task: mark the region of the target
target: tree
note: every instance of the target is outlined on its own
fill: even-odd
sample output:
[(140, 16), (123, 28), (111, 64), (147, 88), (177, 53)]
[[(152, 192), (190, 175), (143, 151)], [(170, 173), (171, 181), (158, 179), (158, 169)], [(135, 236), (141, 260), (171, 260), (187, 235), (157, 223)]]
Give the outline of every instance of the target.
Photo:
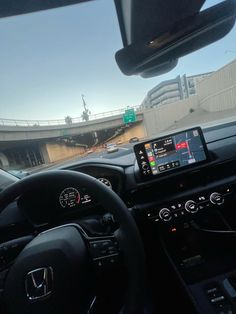
[(65, 123), (68, 124), (72, 124), (72, 118), (70, 116), (66, 116), (65, 119)]

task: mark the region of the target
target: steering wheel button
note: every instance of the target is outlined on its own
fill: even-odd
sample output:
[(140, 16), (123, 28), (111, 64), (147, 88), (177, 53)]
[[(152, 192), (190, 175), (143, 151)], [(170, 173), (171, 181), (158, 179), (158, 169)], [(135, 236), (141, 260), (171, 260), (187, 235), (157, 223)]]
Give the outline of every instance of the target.
[(110, 245), (111, 243), (111, 241), (109, 240), (104, 240), (106, 241), (102, 241), (101, 244), (102, 247), (106, 247)]
[(108, 267), (110, 267), (116, 264), (118, 260), (118, 256), (119, 255), (115, 254), (112, 256), (104, 258), (104, 265)]
[(103, 266), (103, 261), (101, 260), (98, 260), (94, 261), (95, 265), (99, 268), (102, 268)]
[(110, 264), (114, 264), (117, 263), (118, 259), (118, 255), (114, 256), (113, 256), (110, 258), (109, 259)]
[(223, 300), (226, 298), (222, 295), (219, 296), (215, 298), (213, 298), (209, 301), (211, 301), (211, 303), (215, 303)]
[(108, 255), (113, 254), (119, 253), (117, 252), (119, 251), (115, 248), (109, 248), (107, 252), (107, 254), (110, 254)]
[(113, 250), (117, 248), (113, 245), (111, 245), (106, 249), (111, 250)]

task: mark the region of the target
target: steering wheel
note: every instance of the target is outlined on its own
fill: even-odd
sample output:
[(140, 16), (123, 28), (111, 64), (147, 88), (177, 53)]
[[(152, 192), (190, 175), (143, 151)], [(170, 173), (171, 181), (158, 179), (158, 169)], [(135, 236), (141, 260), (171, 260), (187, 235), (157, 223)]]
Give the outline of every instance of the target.
[(127, 270), (127, 289), (124, 305), (121, 311), (122, 314), (142, 314), (144, 309), (145, 287), (145, 256), (141, 238), (135, 222), (126, 206), (117, 194), (93, 177), (78, 172), (62, 170), (39, 173), (22, 179), (10, 186), (0, 193), (0, 212), (10, 203), (20, 196), (43, 187), (47, 189), (59, 183), (71, 186), (80, 186), (86, 188), (105, 209), (112, 213), (120, 226), (113, 235), (97, 237), (88, 236), (79, 224), (67, 224), (42, 232), (32, 239), (21, 252), (10, 267), (5, 283), (4, 292), (4, 298), (10, 313), (15, 314), (42, 314), (89, 313), (89, 309), (94, 298), (93, 284), (95, 277), (93, 269), (103, 262), (105, 256), (101, 256), (99, 247), (108, 245), (112, 250), (112, 257), (116, 258), (122, 253), (124, 264)]

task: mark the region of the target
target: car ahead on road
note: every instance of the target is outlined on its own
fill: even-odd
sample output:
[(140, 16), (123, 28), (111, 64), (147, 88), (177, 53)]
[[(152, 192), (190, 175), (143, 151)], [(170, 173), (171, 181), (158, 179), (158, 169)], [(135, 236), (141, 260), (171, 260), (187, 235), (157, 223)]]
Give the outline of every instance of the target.
[(114, 143), (110, 143), (106, 145), (107, 151), (107, 153), (111, 153), (119, 151), (118, 150), (118, 148), (116, 144)]
[(120, 145), (124, 143), (123, 142), (122, 140), (118, 140), (116, 143), (116, 145)]
[(130, 137), (129, 143), (134, 143), (139, 142), (139, 138), (137, 137), (132, 137), (131, 139)]
[(87, 154), (92, 154), (93, 152), (93, 150), (91, 149), (87, 151)]

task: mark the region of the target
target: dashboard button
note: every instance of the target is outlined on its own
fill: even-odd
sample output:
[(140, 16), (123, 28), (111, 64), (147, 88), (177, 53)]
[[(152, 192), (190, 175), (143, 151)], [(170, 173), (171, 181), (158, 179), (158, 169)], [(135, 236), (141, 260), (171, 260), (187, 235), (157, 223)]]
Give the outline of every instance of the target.
[(213, 192), (210, 196), (210, 200), (212, 204), (217, 205), (222, 205), (224, 203), (224, 199), (223, 195), (217, 192)]
[(171, 220), (172, 216), (172, 215), (169, 209), (167, 208), (162, 208), (159, 213), (159, 216), (162, 220), (167, 221)]
[(219, 193), (223, 194), (223, 195), (227, 194), (231, 194), (233, 191), (232, 187), (230, 186), (223, 186), (225, 187), (218, 188)]
[(147, 218), (150, 219), (151, 219), (158, 216), (158, 210), (156, 209), (150, 209), (147, 213)]
[(185, 208), (187, 212), (191, 213), (195, 213), (197, 212), (199, 208), (198, 209), (198, 205), (195, 201), (191, 200), (188, 200), (185, 204)]
[(202, 195), (198, 197), (198, 201), (201, 202), (202, 202), (206, 201), (206, 197), (203, 195)]

